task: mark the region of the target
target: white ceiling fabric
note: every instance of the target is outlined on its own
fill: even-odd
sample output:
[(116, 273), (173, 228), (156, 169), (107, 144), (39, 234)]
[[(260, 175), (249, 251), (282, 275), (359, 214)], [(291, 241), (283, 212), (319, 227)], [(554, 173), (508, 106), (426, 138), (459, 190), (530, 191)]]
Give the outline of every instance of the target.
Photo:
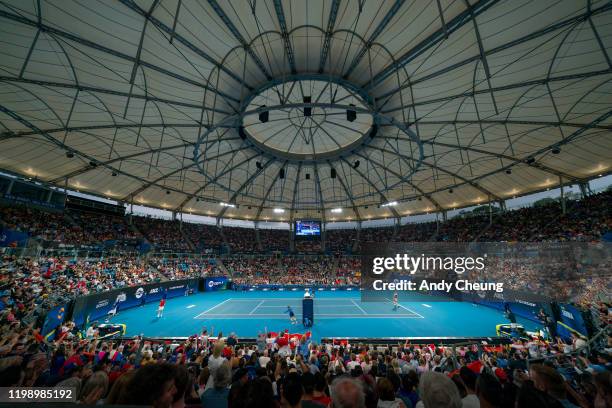
[[(611, 110), (612, 102), (612, 5), (609, 1), (447, 0), (434, 1), (290, 0), (184, 1), (180, 0), (54, 1), (0, 0), (0, 169), (127, 202), (204, 215), (285, 221), (293, 216), (340, 220), (394, 217), (460, 207), (521, 195), (566, 183), (577, 183), (610, 171), (612, 164)], [(365, 96), (375, 114), (400, 122), (421, 139), (424, 157), (416, 170), (418, 147), (397, 127), (381, 121), (375, 137), (367, 137), (374, 116), (361, 112), (356, 122), (340, 124), (343, 110), (327, 109), (326, 130), (317, 137), (295, 137), (299, 131), (287, 118), (290, 112), (270, 111), (270, 123), (259, 123), (256, 115), (246, 116), (243, 123), (252, 136), (276, 149), (294, 154), (315, 153), (315, 159), (300, 161), (262, 151), (240, 137), (237, 127), (219, 127), (245, 109), (299, 102), (309, 93), (317, 103), (360, 104), (360, 99), (337, 84), (346, 83)], [(329, 89), (320, 82), (285, 99), (266, 84), (295, 82), (307, 86), (315, 78), (330, 77)], [(197, 139), (211, 130), (200, 167), (193, 160)], [(316, 157), (350, 145), (348, 149), (328, 158)], [(220, 207), (220, 201), (237, 203), (237, 208)], [(399, 201), (396, 207), (380, 207), (380, 203)], [(281, 215), (271, 210), (278, 207), (288, 210)], [(345, 209), (340, 215), (329, 211), (338, 207)], [(350, 144), (364, 136), (358, 147)]]

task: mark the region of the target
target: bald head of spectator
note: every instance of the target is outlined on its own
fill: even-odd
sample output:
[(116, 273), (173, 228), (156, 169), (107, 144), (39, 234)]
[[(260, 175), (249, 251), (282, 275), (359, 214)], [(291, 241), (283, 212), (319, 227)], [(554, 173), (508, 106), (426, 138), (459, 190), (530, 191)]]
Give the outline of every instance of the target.
[(339, 377), (332, 383), (331, 388), (332, 408), (365, 408), (365, 393), (362, 384), (358, 380), (348, 377)]
[(452, 380), (442, 373), (429, 371), (423, 374), (419, 387), (419, 392), (425, 408), (462, 408), (462, 401), (458, 390)]

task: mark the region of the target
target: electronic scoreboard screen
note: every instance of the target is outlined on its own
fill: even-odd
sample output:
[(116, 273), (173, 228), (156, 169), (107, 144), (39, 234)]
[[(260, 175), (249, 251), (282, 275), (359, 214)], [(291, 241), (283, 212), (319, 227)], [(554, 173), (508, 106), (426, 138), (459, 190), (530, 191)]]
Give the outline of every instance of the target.
[(320, 236), (321, 232), (321, 225), (320, 221), (306, 220), (299, 220), (295, 222), (295, 237), (316, 237)]

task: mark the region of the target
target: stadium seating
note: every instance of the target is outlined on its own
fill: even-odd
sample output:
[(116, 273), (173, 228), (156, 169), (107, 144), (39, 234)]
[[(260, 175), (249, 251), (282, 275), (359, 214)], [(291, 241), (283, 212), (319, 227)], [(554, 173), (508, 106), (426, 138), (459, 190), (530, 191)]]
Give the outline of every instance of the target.
[[(233, 407), (279, 406), (292, 398), (326, 406), (330, 400), (330, 387), (338, 395), (352, 386), (365, 401), (394, 402), (410, 408), (431, 397), (428, 384), (436, 382), (437, 392), (446, 394), (449, 404), (485, 402), (518, 401), (517, 406), (525, 406), (524, 401), (544, 401), (541, 406), (556, 406), (561, 402), (584, 406), (609, 398), (611, 375), (606, 345), (591, 344), (588, 353), (583, 339), (574, 336), (573, 343), (517, 340), (506, 346), (474, 344), (454, 347), (438, 345), (409, 343), (378, 347), (345, 341), (317, 344), (307, 334), (263, 333), (254, 344), (206, 331), (168, 343), (162, 340), (142, 339), (96, 341), (95, 328), (91, 337), (80, 341), (74, 324), (66, 321), (48, 341), (42, 339), (36, 318), (59, 300), (106, 290), (152, 282), (229, 273), (236, 284), (302, 284), (353, 285), (359, 282), (360, 259), (342, 254), (351, 250), (358, 237), (355, 230), (328, 231), (329, 250), (337, 255), (287, 255), (289, 237), (285, 231), (259, 231), (264, 248), (283, 252), (274, 256), (259, 254), (255, 230), (227, 227), (222, 230), (232, 249), (232, 255), (220, 258), (220, 267), (212, 258), (156, 255), (137, 257), (128, 253), (99, 260), (4, 256), (0, 268), (1, 299), (0, 304), (0, 386), (77, 386), (79, 402), (123, 403), (164, 401), (160, 393), (139, 394), (138, 383), (148, 378), (161, 384), (175, 378), (174, 399), (205, 408), (220, 384), (235, 383), (224, 398)], [(359, 241), (463, 241), (475, 239), (483, 241), (597, 241), (611, 229), (611, 192), (605, 192), (568, 205), (569, 212), (563, 216), (557, 204), (516, 210), (495, 216), (491, 226), (485, 218), (456, 218), (444, 223), (409, 224), (395, 228), (362, 229)], [(223, 245), (223, 237), (217, 227), (134, 217), (135, 230), (122, 218), (90, 213), (53, 213), (19, 207), (2, 209), (2, 220), (8, 228), (23, 231), (39, 239), (64, 245), (93, 244), (106, 241), (138, 239), (141, 232), (159, 251), (186, 252)], [(584, 310), (593, 309), (598, 315), (601, 329), (609, 323), (608, 306), (597, 297), (608, 288), (609, 281), (593, 279), (589, 290), (574, 302)], [(318, 252), (308, 240), (296, 246), (297, 251)], [(275, 398), (273, 384), (282, 383), (279, 400)], [(526, 381), (524, 369), (530, 370), (532, 380)], [(257, 394), (258, 403), (248, 401)]]

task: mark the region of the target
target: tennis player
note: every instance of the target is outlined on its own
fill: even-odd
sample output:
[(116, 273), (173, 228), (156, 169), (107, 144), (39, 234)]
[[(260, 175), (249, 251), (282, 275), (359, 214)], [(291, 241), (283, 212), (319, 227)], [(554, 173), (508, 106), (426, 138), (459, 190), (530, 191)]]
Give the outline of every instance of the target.
[(295, 316), (295, 314), (292, 308), (288, 305), (286, 310), (285, 313), (289, 313), (289, 316), (291, 324), (297, 324), (297, 319)]

